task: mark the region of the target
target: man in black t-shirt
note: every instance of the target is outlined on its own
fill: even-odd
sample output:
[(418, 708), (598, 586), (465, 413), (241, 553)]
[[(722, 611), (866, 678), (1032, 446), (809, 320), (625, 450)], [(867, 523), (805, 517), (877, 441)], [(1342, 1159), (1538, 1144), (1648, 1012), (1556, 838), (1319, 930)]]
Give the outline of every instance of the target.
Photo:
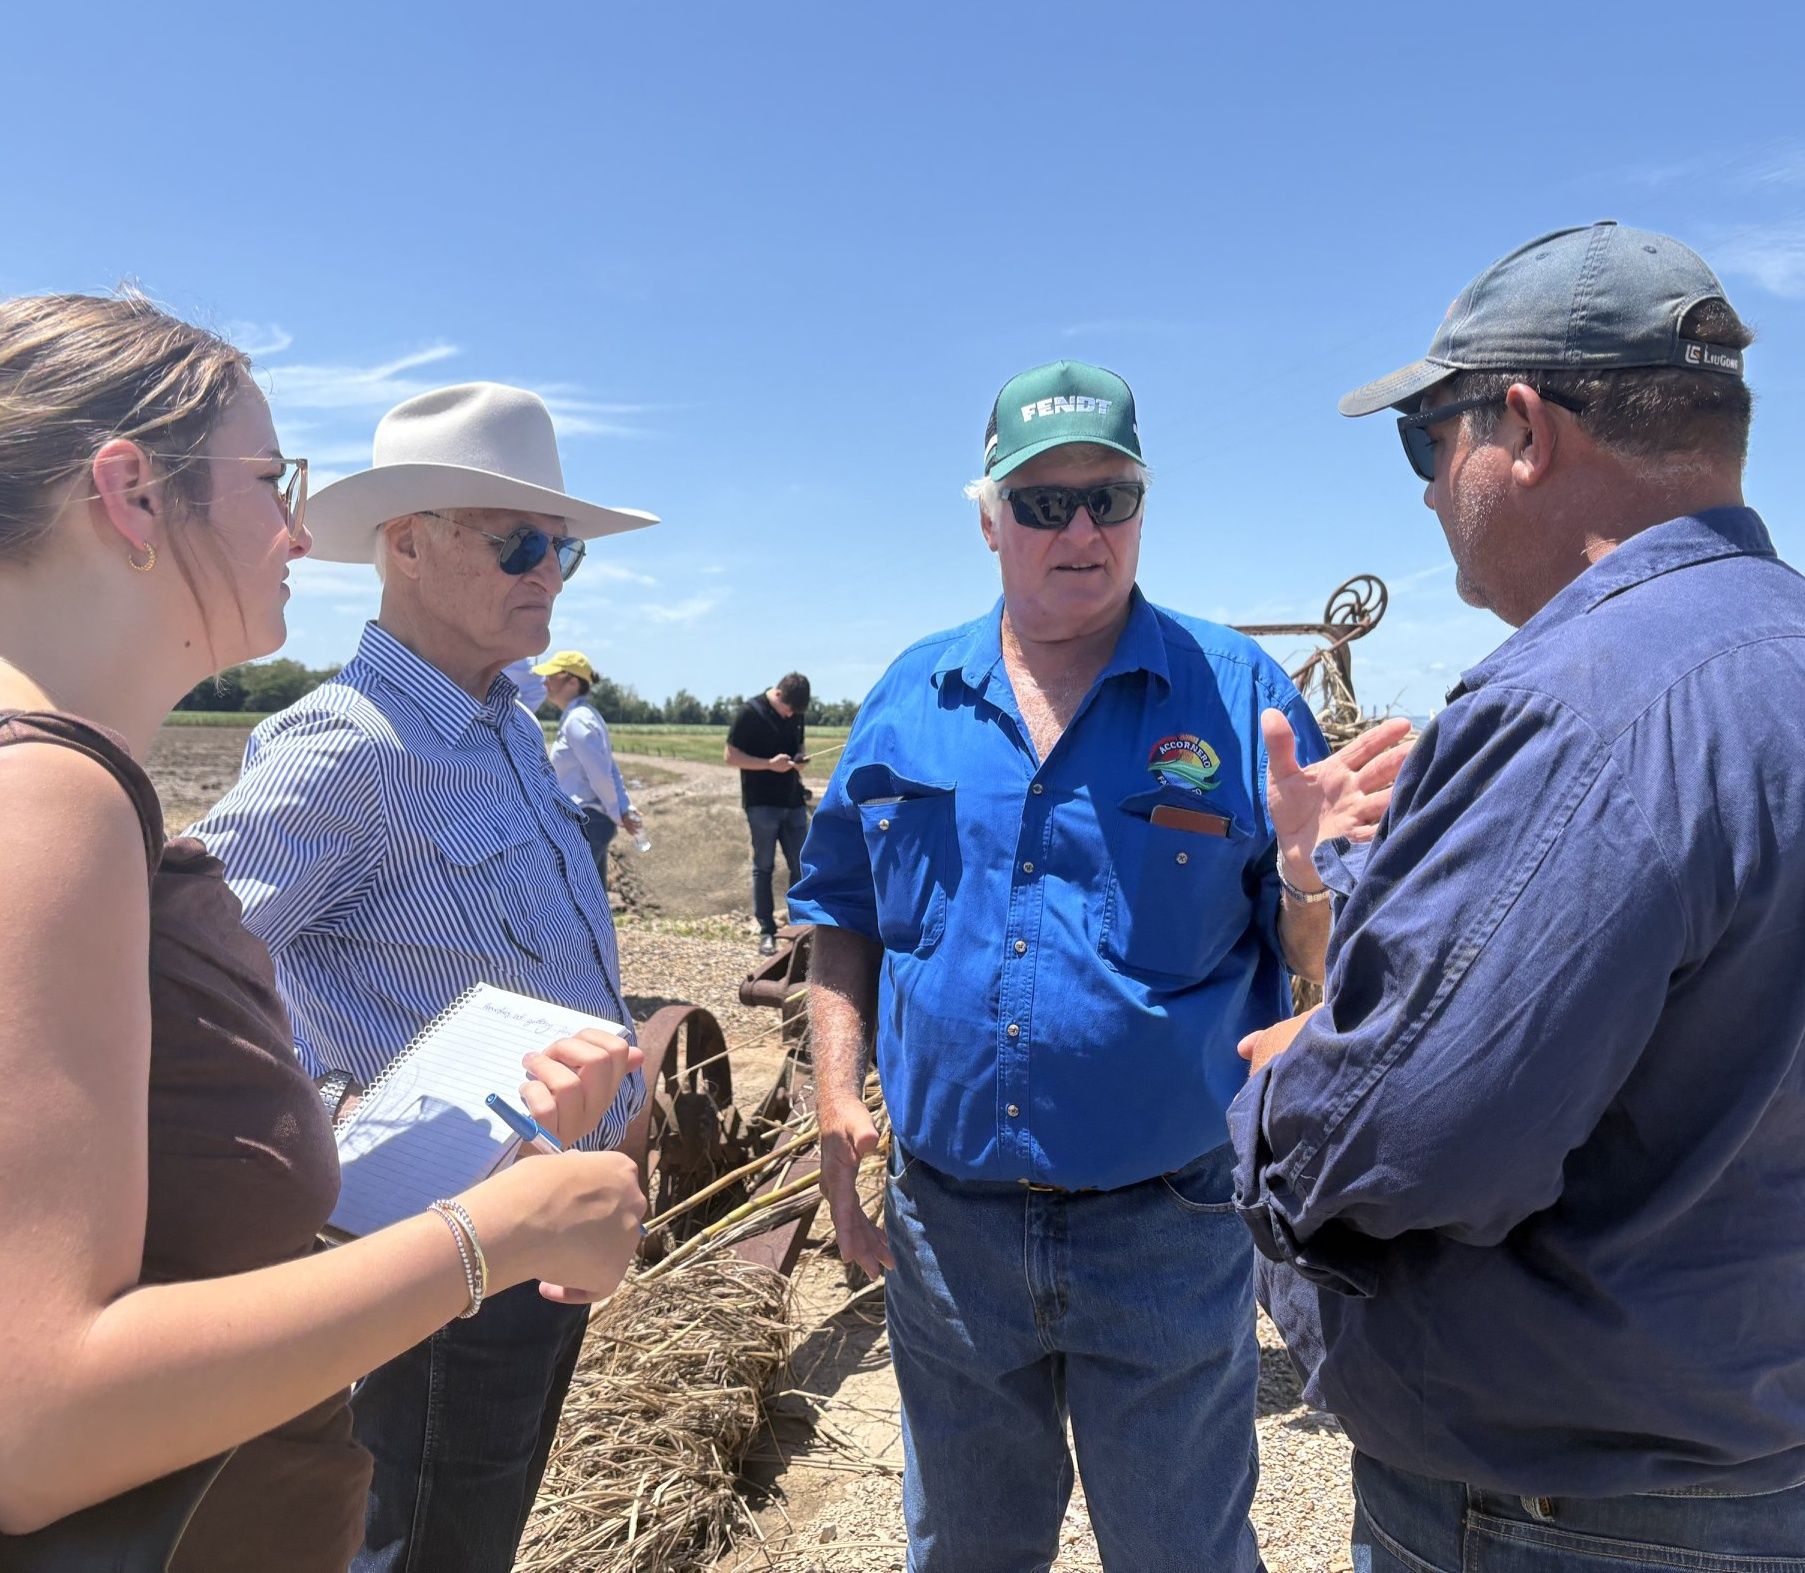
[(805, 761), (804, 720), (810, 698), (810, 681), (800, 673), (789, 673), (774, 686), (747, 703), (729, 731), (724, 760), (741, 771), (741, 794), (749, 825), (753, 851), (753, 902), (761, 933), (759, 954), (774, 954), (776, 926), (772, 883), (776, 848), (780, 842), (790, 875), (786, 890), (800, 878), (802, 844), (809, 826), (799, 765)]

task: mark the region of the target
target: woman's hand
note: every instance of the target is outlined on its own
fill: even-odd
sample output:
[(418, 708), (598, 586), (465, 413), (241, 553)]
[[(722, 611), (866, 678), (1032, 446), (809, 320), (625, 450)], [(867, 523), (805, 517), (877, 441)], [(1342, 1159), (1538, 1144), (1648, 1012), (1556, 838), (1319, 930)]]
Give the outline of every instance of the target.
[(594, 1029), (586, 1029), (525, 1057), (522, 1063), (532, 1079), (522, 1084), (519, 1094), (529, 1113), (567, 1149), (594, 1132), (605, 1116), (628, 1073), (644, 1064), (642, 1050), (617, 1036)]
[(646, 1205), (635, 1162), (622, 1154), (571, 1151), (511, 1166), (461, 1197), (476, 1224), (493, 1281), (502, 1288), (536, 1277), (543, 1297), (560, 1303), (581, 1304), (603, 1298), (619, 1285), (638, 1247)]

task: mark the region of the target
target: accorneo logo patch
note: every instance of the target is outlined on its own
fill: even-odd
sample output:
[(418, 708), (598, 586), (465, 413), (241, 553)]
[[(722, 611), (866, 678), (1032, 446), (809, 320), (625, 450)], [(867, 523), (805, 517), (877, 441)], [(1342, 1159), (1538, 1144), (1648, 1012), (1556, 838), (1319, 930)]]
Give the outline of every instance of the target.
[(1215, 778), (1220, 768), (1220, 758), (1208, 743), (1191, 734), (1177, 734), (1160, 740), (1152, 747), (1147, 768), (1164, 783), (1199, 792), (1211, 792), (1221, 785)]

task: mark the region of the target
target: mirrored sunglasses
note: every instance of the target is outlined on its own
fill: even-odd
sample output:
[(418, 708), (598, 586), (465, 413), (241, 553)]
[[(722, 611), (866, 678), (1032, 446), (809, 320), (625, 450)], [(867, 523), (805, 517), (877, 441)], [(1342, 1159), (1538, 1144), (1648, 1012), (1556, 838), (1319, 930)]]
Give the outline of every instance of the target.
[(1142, 482), (1115, 482), (1086, 488), (1043, 485), (999, 489), (999, 495), (1009, 503), (1016, 522), (1031, 529), (1055, 531), (1065, 528), (1082, 506), (1098, 527), (1109, 527), (1127, 522), (1140, 511), (1146, 487)]
[(479, 536), (498, 547), (498, 564), (502, 572), (511, 576), (520, 576), (531, 572), (544, 560), (548, 550), (555, 551), (562, 581), (569, 581), (586, 553), (586, 541), (570, 536), (554, 536), (535, 526), (522, 524), (505, 536), (499, 536), (463, 523), (445, 514), (429, 510), (420, 511)]

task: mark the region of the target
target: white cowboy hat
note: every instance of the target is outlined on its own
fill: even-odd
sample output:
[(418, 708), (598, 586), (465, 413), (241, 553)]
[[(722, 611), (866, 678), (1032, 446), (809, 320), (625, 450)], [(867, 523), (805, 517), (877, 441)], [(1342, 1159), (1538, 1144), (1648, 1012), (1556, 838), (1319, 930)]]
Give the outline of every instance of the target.
[(371, 469), (334, 481), (308, 500), (304, 522), (313, 539), (312, 557), (325, 561), (372, 563), (378, 530), (385, 522), (411, 513), (458, 508), (495, 508), (550, 515), (564, 520), (573, 536), (590, 539), (659, 523), (658, 516), (641, 510), (606, 508), (566, 495), (551, 415), (543, 401), (531, 392), (499, 384), (478, 382), (437, 389), (409, 399), (385, 414), (375, 431)]

